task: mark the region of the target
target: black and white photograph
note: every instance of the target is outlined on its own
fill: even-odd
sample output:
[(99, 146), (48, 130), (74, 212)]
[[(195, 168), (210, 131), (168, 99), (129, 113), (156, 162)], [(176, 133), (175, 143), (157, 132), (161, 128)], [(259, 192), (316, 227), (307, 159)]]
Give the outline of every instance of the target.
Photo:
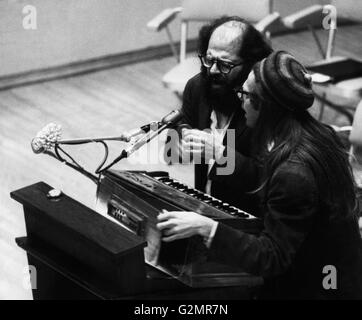
[(243, 306), (237, 301), (334, 300), (362, 300), (362, 0), (0, 0), (0, 300), (106, 300), (127, 301), (128, 314), (135, 318), (209, 315), (214, 317), (231, 316)]

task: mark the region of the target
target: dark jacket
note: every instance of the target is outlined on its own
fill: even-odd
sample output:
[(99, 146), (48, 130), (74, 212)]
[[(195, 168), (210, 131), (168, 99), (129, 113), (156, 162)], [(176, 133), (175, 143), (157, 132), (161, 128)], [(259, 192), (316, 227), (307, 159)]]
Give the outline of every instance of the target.
[[(225, 149), (224, 156), (231, 160), (235, 154), (235, 169), (231, 175), (219, 175), (217, 169), (224, 166), (221, 164), (215, 164), (211, 171), (209, 177), (212, 181), (211, 194), (217, 198), (241, 208), (247, 211), (253, 209), (253, 204), (249, 196), (247, 200), (241, 193), (253, 190), (256, 185), (256, 176), (258, 172), (254, 160), (246, 156), (249, 152), (251, 131), (246, 125), (244, 112), (240, 101), (236, 95), (228, 102), (234, 105), (236, 111), (228, 129), (235, 129), (235, 145), (230, 145)], [(182, 110), (184, 114), (184, 118), (182, 123), (187, 124), (193, 128), (201, 130), (210, 128), (210, 118), (212, 110), (212, 102), (208, 97), (206, 88), (206, 84), (200, 73), (189, 80), (184, 91)], [(195, 164), (195, 188), (204, 192), (208, 176), (207, 177), (208, 167), (206, 164)], [(227, 145), (226, 135), (223, 144)], [(237, 183), (237, 188), (234, 187)]]
[[(276, 170), (267, 186), (261, 194), (259, 203), (265, 228), (259, 236), (251, 235), (219, 223), (218, 227), (209, 251), (211, 259), (219, 260), (229, 264), (238, 266), (250, 273), (264, 277), (265, 284), (260, 294), (260, 298), (273, 299), (362, 299), (362, 264), (361, 239), (359, 231), (357, 218), (352, 214), (345, 212), (337, 212), (338, 219), (332, 219), (331, 208), (326, 207), (319, 195), (315, 180), (311, 169), (300, 163), (289, 160), (284, 163)], [(331, 273), (328, 266), (335, 266), (337, 288), (328, 290), (323, 286), (323, 282), (332, 283), (327, 278)]]

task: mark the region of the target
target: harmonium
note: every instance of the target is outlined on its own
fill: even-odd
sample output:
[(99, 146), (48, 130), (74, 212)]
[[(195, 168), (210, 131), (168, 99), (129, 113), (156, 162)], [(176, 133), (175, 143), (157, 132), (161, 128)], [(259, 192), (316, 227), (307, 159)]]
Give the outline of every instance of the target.
[(251, 275), (240, 269), (207, 260), (207, 250), (202, 239), (198, 236), (166, 243), (162, 241), (162, 234), (156, 227), (158, 214), (164, 209), (170, 211), (193, 211), (206, 216), (240, 230), (254, 234), (260, 233), (262, 226), (261, 220), (247, 213), (240, 209), (223, 202), (209, 195), (199, 191), (169, 177), (168, 172), (122, 171), (109, 170), (102, 175), (97, 190), (97, 202), (96, 209), (99, 213), (128, 230), (147, 242), (144, 252), (145, 262), (189, 286), (196, 288), (236, 286), (248, 286), (252, 287), (261, 285), (263, 280), (259, 277)]

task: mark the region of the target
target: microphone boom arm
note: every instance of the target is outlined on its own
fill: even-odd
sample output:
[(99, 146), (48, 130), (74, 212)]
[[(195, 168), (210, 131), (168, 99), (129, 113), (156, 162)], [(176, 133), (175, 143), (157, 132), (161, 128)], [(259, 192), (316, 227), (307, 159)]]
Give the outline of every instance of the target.
[(100, 174), (104, 171), (107, 170), (117, 163), (121, 160), (128, 157), (136, 151), (141, 147), (149, 142), (157, 136), (164, 130), (168, 127), (169, 127), (171, 123), (165, 123), (167, 124), (162, 124), (162, 126), (156, 130), (155, 131), (151, 131), (146, 135), (137, 141), (137, 143), (128, 149), (124, 149), (121, 153), (120, 155), (104, 168), (95, 172)]
[(112, 137), (94, 138), (87, 138), (69, 139), (65, 139), (57, 141), (57, 144), (73, 145), (89, 143), (95, 142), (110, 141), (124, 141), (124, 138), (122, 137), (116, 136), (118, 137)]
[[(107, 170), (122, 159), (129, 157), (133, 153), (156, 137), (164, 130), (170, 127), (182, 118), (183, 114), (180, 110), (174, 110), (162, 118), (161, 122), (152, 122), (128, 133), (120, 136), (113, 137), (93, 138), (83, 138), (58, 140), (61, 135), (61, 126), (51, 123), (44, 127), (31, 142), (31, 146), (35, 154), (43, 153), (47, 154), (64, 163), (68, 166), (83, 174), (97, 184), (103, 171)], [(101, 163), (94, 172), (100, 176), (97, 176), (87, 171), (81, 166), (65, 151), (60, 146), (61, 144), (68, 145), (74, 145), (92, 143), (92, 142), (101, 143), (105, 149), (105, 155)], [(140, 134), (144, 134), (144, 136), (138, 139), (133, 145), (128, 148), (123, 150), (120, 155), (104, 168), (102, 169), (108, 157), (108, 146), (105, 141), (129, 141), (133, 137), (140, 135)], [(59, 152), (60, 151), (69, 158), (71, 162), (68, 161), (61, 156)], [(53, 151), (49, 150), (53, 147)]]
[(145, 144), (149, 142), (157, 136), (164, 130), (170, 127), (178, 122), (183, 116), (182, 111), (178, 110), (174, 110), (162, 118), (161, 122), (157, 123), (159, 127), (155, 130), (150, 131), (144, 136), (137, 141), (134, 145), (129, 148), (122, 151), (120, 155), (104, 168), (96, 171), (97, 174), (101, 174), (104, 171), (110, 168), (121, 160), (128, 157), (136, 151)]
[[(48, 155), (56, 159), (70, 167), (75, 170), (81, 173), (85, 176), (92, 180), (95, 184), (98, 184), (99, 178), (91, 173), (87, 171), (83, 168), (80, 165), (71, 163), (66, 160), (57, 154), (50, 151), (44, 151), (44, 154)], [(56, 148), (60, 148), (58, 145)], [(61, 151), (65, 153), (64, 150)]]

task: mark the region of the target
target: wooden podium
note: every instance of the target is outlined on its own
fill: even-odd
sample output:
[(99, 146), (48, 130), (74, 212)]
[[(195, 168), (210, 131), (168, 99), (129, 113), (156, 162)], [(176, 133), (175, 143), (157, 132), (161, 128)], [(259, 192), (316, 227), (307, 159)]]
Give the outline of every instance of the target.
[(11, 197), (23, 205), (26, 226), (27, 236), (16, 239), (17, 244), (27, 252), (29, 266), (34, 266), (36, 271), (36, 286), (33, 290), (33, 299), (221, 299), (248, 299), (252, 298), (257, 288), (250, 288), (246, 286), (196, 289), (188, 287), (177, 280), (145, 264), (144, 259), (144, 248), (147, 244), (143, 239), (121, 227), (94, 211), (64, 194), (57, 198), (48, 198), (48, 193), (52, 188), (43, 181), (10, 193)]

